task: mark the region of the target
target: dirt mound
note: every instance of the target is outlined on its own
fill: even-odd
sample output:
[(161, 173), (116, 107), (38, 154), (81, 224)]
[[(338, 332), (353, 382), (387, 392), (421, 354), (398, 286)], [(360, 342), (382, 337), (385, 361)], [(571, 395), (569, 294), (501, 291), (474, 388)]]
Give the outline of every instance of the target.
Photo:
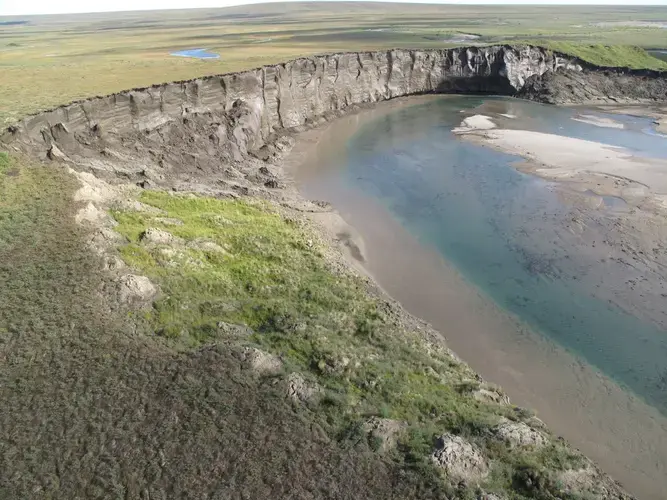
[(383, 452), (388, 452), (395, 448), (397, 443), (398, 438), (401, 433), (406, 427), (404, 423), (394, 420), (385, 418), (373, 417), (363, 424), (363, 430), (368, 433), (370, 437), (374, 440), (374, 447)]
[(449, 434), (444, 434), (438, 438), (436, 450), (433, 453), (432, 457), (435, 464), (442, 468), (455, 480), (461, 480), (473, 482), (477, 482), (488, 475), (489, 467), (486, 459), (480, 450), (473, 444), (460, 437)]
[(512, 422), (504, 419), (494, 430), (496, 435), (501, 440), (505, 442), (512, 448), (520, 447), (539, 448), (546, 444), (547, 440), (542, 433), (532, 428), (523, 422)]

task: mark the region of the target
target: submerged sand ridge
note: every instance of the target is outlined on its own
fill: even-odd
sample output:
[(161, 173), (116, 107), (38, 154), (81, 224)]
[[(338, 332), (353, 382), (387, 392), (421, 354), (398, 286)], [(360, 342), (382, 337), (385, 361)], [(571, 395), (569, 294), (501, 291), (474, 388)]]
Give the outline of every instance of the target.
[(659, 132), (667, 135), (667, 118), (663, 117), (661, 119), (657, 121), (657, 131)]
[[(491, 118), (483, 115), (476, 115), (463, 121), (461, 127), (455, 128), (453, 132), (468, 140), (508, 153), (524, 157), (528, 162), (520, 167), (547, 178), (589, 184), (591, 189), (626, 198), (638, 203), (652, 195), (662, 202), (662, 196), (667, 195), (667, 160), (639, 157), (622, 147), (560, 135), (527, 130), (505, 129), (498, 128)], [(622, 128), (622, 123), (620, 127), (615, 125), (611, 128)], [(613, 178), (608, 182), (601, 180)], [(606, 121), (604, 126), (612, 124)], [(588, 119), (587, 124), (594, 120)]]
[(623, 129), (623, 124), (609, 118), (598, 117), (594, 115), (585, 114), (581, 114), (573, 118), (575, 121), (579, 121), (585, 123), (596, 125), (602, 127)]
[(544, 233), (544, 241), (558, 241), (558, 246), (586, 257), (579, 272), (584, 275), (594, 294), (639, 317), (646, 318), (667, 331), (667, 312), (663, 306), (667, 290), (667, 275), (664, 264), (667, 253), (667, 225), (663, 222), (667, 211), (667, 159), (639, 157), (625, 148), (576, 138), (527, 130), (494, 129), (453, 129), (461, 139), (521, 157), (527, 161), (514, 164), (519, 170), (554, 181), (553, 187), (572, 212), (570, 222), (565, 226), (557, 226), (555, 234)]

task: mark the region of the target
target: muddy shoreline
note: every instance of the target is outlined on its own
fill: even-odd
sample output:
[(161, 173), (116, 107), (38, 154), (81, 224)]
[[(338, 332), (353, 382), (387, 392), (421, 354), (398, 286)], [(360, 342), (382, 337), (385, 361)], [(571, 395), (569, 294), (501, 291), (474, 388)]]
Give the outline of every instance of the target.
[(545, 337), (532, 331), (519, 320), (501, 309), (471, 285), (433, 249), (421, 243), (395, 220), (385, 207), (358, 192), (332, 189), (330, 193), (308, 189), (308, 175), (320, 175), (329, 166), (326, 159), (343, 151), (346, 141), (364, 124), (401, 106), (407, 106), (431, 97), (399, 99), (340, 118), (321, 127), (296, 135), (297, 143), (284, 164), (285, 172), (292, 178), (304, 197), (332, 202), (335, 211), (311, 217), (336, 240), (352, 265), (372, 277), (382, 289), (399, 302), (411, 313), (427, 321), (446, 338), (448, 346), (486, 379), (503, 387), (514, 403), (533, 408), (554, 432), (563, 436), (641, 499), (660, 498), (667, 485), (667, 419), (656, 410)]

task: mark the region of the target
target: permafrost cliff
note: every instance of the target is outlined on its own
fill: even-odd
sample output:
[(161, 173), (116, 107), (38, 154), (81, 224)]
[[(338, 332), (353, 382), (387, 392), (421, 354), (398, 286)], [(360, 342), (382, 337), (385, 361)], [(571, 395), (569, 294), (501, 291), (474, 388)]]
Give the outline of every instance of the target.
[(2, 142), (42, 149), (44, 155), (53, 144), (66, 155), (80, 155), (83, 149), (103, 145), (104, 139), (139, 131), (152, 131), (197, 114), (212, 113), (234, 125), (233, 129), (215, 131), (217, 142), (225, 136), (243, 151), (257, 149), (268, 142), (276, 131), (298, 127), (329, 113), (341, 111), (355, 104), (371, 103), (413, 94), (458, 92), (512, 94), (520, 90), (529, 77), (562, 68), (582, 70), (577, 62), (536, 47), (520, 47), (497, 46), (484, 48), (467, 48), (444, 50), (395, 50), (376, 52), (348, 53), (310, 57), (248, 71), (152, 86), (77, 102), (26, 118), (2, 134)]
[(431, 93), (483, 93), (520, 96), (550, 102), (619, 101), (608, 93), (627, 94), (628, 101), (667, 100), (667, 73), (595, 68), (579, 60), (538, 47), (524, 46), (493, 46), (436, 50), (397, 50), (337, 54), (309, 57), (247, 71), (163, 84), (80, 101), (28, 117), (2, 132), (0, 142), (4, 149), (26, 152), (41, 158), (68, 160), (78, 169), (118, 175), (135, 180), (147, 177), (154, 181), (187, 171), (219, 172), (221, 164), (239, 164), (252, 153), (265, 159), (276, 141), (287, 132), (322, 121), (345, 112), (352, 107), (408, 95)]

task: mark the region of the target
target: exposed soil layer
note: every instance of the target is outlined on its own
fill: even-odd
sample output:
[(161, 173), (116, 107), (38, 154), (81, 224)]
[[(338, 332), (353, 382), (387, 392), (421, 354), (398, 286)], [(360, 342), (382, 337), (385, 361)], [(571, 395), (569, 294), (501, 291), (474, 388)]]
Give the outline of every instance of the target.
[(528, 78), (523, 88), (517, 93), (518, 97), (554, 104), (621, 104), (658, 103), (667, 101), (667, 77), (664, 72), (644, 70), (596, 69), (588, 68), (580, 72), (572, 71), (564, 71), (548, 72), (541, 75), (535, 75)]
[[(407, 95), (456, 92), (514, 95), (553, 103), (574, 102), (665, 101), (667, 91), (667, 74), (654, 71), (596, 69), (581, 61), (537, 47), (525, 46), (494, 46), (433, 50), (399, 50), (337, 54), (300, 59), (244, 72), (210, 77), (134, 90), (74, 103), (26, 118), (0, 134), (0, 144), (10, 151), (23, 151), (40, 158), (69, 162), (78, 170), (87, 170), (103, 176), (161, 185), (173, 185), (180, 174), (195, 174), (201, 183), (204, 174), (223, 176), (222, 185), (229, 188), (240, 177), (247, 177), (247, 158), (267, 160), (288, 146), (280, 137), (327, 120), (359, 106)], [(251, 185), (274, 184), (270, 178), (249, 179)]]

